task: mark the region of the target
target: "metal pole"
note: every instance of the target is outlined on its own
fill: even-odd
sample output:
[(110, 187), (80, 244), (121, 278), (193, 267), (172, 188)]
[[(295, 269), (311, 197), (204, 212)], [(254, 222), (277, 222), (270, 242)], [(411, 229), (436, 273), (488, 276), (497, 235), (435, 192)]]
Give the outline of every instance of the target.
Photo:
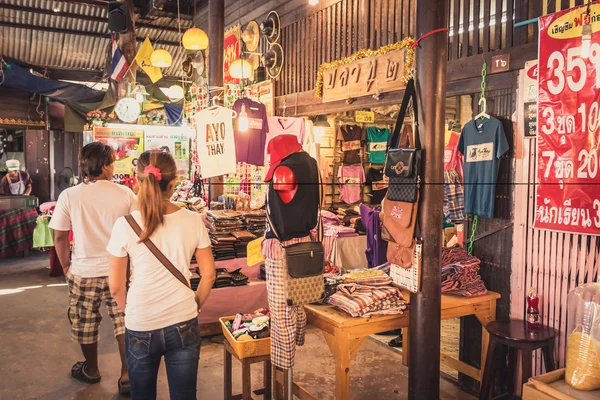
[[(446, 31), (432, 35), (422, 40), (416, 54), (416, 83), (419, 105), (419, 129), (424, 152), (424, 170), (419, 213), (419, 222), (421, 227), (423, 240), (423, 263), (421, 293), (411, 296), (410, 307), (409, 366), (409, 399), (428, 400), (439, 400), (440, 392), (441, 260), (442, 237), (443, 177), (443, 165), (447, 51), (448, 35)], [(417, 39), (438, 28), (447, 28), (448, 0), (419, 0), (417, 8)]]
[[(215, 93), (211, 91), (211, 87), (222, 87), (224, 83), (223, 78), (224, 46), (224, 15), (225, 9), (224, 4), (224, 0), (209, 0), (209, 32), (208, 73), (209, 97), (211, 100)], [(210, 187), (209, 192), (210, 200), (217, 200), (218, 197), (223, 194), (223, 177), (210, 178)]]

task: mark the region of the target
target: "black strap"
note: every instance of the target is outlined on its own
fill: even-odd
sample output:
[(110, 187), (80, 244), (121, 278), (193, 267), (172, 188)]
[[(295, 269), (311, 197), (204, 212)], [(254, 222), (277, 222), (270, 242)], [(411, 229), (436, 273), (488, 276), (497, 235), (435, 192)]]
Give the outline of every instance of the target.
[[(188, 280), (184, 276), (168, 259), (154, 244), (149, 238), (143, 241), (143, 242), (154, 256), (170, 271), (172, 275), (176, 278), (183, 284), (191, 290)], [(132, 215), (128, 215), (124, 217), (139, 238), (141, 236), (142, 230), (138, 223), (135, 220)]]
[[(388, 144), (388, 148), (393, 148), (408, 147), (409, 140), (402, 144), (400, 143), (400, 135), (404, 122), (410, 101), (412, 98), (415, 120), (418, 115), (418, 106), (414, 79), (410, 79), (407, 84), (401, 106), (394, 129), (392, 136)], [(421, 149), (421, 146), (418, 128), (418, 123), (415, 124), (414, 139), (415, 149)]]

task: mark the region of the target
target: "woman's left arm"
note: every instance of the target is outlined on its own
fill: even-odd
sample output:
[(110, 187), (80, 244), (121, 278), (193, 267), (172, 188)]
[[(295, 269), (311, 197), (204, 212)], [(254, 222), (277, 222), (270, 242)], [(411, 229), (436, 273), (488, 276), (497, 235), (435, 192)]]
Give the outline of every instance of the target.
[(119, 308), (124, 311), (126, 304), (126, 278), (128, 257), (116, 257), (111, 255), (109, 263), (109, 284), (111, 296), (115, 299)]

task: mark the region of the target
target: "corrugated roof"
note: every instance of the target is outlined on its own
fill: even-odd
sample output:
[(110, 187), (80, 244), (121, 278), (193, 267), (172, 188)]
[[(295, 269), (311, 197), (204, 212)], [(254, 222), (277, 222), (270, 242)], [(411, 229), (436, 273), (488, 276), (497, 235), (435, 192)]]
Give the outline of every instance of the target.
[[(83, 70), (103, 70), (107, 47), (110, 41), (109, 37), (101, 37), (93, 35), (108, 35), (107, 9), (69, 2), (46, 0), (0, 0), (0, 26), (0, 36), (0, 54), (21, 63), (41, 67)], [(173, 55), (173, 66), (162, 70), (165, 76), (173, 77), (181, 75), (181, 64), (185, 57), (185, 51), (181, 46), (165, 45), (164, 42), (180, 43), (181, 34), (177, 32), (177, 19), (158, 11), (151, 18), (137, 20), (136, 35), (139, 38), (149, 37), (155, 48), (164, 48)], [(181, 20), (181, 33), (191, 26), (191, 20)], [(54, 30), (50, 32), (40, 30), (35, 27)], [(58, 6), (60, 10), (56, 14), (52, 9)], [(67, 34), (59, 30), (68, 30)], [(142, 43), (138, 41), (138, 50)], [(162, 30), (167, 25), (169, 30)]]

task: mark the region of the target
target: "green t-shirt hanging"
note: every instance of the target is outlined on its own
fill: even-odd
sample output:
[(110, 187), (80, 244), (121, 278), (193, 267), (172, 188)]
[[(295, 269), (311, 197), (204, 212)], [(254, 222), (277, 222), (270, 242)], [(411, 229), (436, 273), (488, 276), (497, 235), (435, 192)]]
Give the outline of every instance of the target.
[(390, 130), (387, 128), (380, 128), (376, 126), (371, 126), (367, 128), (367, 150), (369, 153), (369, 162), (376, 164), (385, 164), (386, 158), (387, 146), (390, 135)]

